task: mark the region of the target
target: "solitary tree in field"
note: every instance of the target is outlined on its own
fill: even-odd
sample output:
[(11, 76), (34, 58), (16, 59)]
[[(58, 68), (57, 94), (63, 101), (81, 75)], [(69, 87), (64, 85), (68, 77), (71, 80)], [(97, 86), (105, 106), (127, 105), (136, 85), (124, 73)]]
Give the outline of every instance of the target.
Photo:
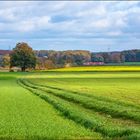
[(24, 71), (28, 68), (35, 68), (36, 62), (36, 57), (32, 49), (28, 44), (23, 42), (24, 43), (18, 43), (14, 49), (13, 50), (11, 54), (10, 55), (10, 65), (11, 67), (16, 66), (20, 67), (22, 71)]

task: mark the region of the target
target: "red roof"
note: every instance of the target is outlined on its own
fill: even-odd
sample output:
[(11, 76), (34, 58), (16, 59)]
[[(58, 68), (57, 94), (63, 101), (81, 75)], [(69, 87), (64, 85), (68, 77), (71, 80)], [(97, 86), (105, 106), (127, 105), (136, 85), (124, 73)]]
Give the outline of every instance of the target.
[(84, 65), (103, 65), (105, 63), (103, 62), (85, 62)]
[(12, 52), (9, 50), (0, 50), (0, 55), (4, 55), (9, 54)]

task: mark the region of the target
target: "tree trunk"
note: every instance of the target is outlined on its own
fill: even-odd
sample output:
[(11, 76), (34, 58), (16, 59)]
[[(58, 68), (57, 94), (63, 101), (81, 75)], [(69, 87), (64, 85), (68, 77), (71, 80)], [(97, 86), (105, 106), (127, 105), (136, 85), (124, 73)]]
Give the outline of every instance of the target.
[(25, 72), (25, 67), (22, 67), (21, 70), (23, 72)]

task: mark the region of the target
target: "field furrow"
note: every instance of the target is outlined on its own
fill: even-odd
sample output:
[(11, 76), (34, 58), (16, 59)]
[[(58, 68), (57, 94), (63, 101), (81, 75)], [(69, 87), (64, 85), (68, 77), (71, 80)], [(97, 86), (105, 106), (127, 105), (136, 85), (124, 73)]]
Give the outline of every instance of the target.
[(132, 107), (133, 109), (137, 109), (138, 112), (140, 110), (140, 106), (139, 105), (135, 105), (130, 103), (123, 102), (118, 100), (115, 100), (104, 97), (99, 96), (95, 96), (94, 94), (83, 93), (82, 91), (82, 93), (77, 91), (70, 90), (61, 88), (56, 86), (55, 87), (53, 86), (44, 85), (35, 83), (34, 81), (33, 83), (33, 79), (28, 79), (28, 83), (29, 82), (34, 85), (36, 86), (45, 87), (49, 90), (54, 90), (55, 92), (55, 90), (60, 93), (61, 92), (68, 94), (71, 93), (69, 94), (74, 94), (88, 98), (90, 98), (91, 101), (93, 98), (93, 102), (96, 98), (96, 100), (105, 102), (110, 103), (124, 107)]
[(57, 71), (43, 72), (7, 73), (0, 73), (0, 139), (20, 139), (24, 140), (33, 139), (37, 140), (48, 139), (115, 139), (136, 140), (140, 140), (140, 72), (88, 72), (84, 71), (72, 72), (55, 72)]
[(33, 95), (28, 91), (20, 86), (16, 83), (16, 79), (14, 79), (10, 77), (4, 80), (0, 78), (0, 86), (1, 91), (0, 92), (0, 104), (1, 102), (0, 109), (0, 139), (8, 140), (10, 139), (14, 140), (18, 139), (25, 140), (32, 139), (34, 140), (51, 139), (100, 139), (102, 138), (100, 134), (98, 133), (91, 132), (91, 131), (79, 125), (78, 125), (72, 121), (61, 117), (59, 114), (51, 105), (37, 97)]
[(19, 81), (19, 82), (21, 86), (28, 89), (29, 90), (40, 97), (41, 98), (45, 100), (51, 104), (58, 110), (62, 113), (61, 114), (67, 118), (72, 120), (80, 124), (85, 127), (100, 133), (104, 136), (111, 137), (124, 137), (133, 135), (134, 136), (139, 135), (139, 133), (140, 133), (138, 128), (124, 127), (116, 126), (118, 125), (111, 123), (113, 122), (105, 121), (99, 114), (93, 113), (93, 114), (87, 110), (80, 107), (75, 104), (72, 103), (51, 94), (46, 91), (44, 91), (33, 85), (32, 85), (26, 81), (22, 80)]
[(58, 90), (56, 92), (53, 88), (53, 90), (47, 89), (43, 87), (43, 88), (30, 83), (29, 82), (24, 80), (23, 82), (26, 84), (31, 86), (31, 87), (46, 91), (49, 93), (54, 94), (54, 95), (62, 98), (69, 101), (79, 104), (85, 108), (90, 109), (96, 111), (100, 111), (100, 112), (108, 114), (112, 116), (113, 117), (117, 117), (127, 119), (133, 120), (139, 122), (140, 122), (140, 111), (138, 109), (130, 107), (132, 108), (127, 108), (123, 106), (112, 103), (107, 102), (105, 101), (101, 101), (93, 98), (91, 99), (87, 97), (85, 97), (78, 95), (66, 92), (65, 93)]

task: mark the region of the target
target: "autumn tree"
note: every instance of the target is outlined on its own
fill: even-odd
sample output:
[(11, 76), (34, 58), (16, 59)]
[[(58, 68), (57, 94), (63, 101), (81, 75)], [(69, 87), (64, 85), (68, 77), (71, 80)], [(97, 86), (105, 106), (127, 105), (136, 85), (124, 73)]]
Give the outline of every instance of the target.
[(36, 69), (42, 70), (46, 69), (50, 69), (55, 68), (55, 64), (51, 61), (53, 60), (49, 60), (48, 58), (44, 57), (37, 57), (37, 60)]
[(111, 58), (111, 62), (114, 63), (121, 63), (121, 53), (112, 53), (110, 57)]
[(35, 68), (36, 64), (36, 57), (34, 52), (30, 46), (26, 43), (22, 42), (23, 43), (18, 43), (14, 49), (13, 50), (11, 54), (10, 55), (10, 65), (11, 67), (15, 66), (20, 67), (22, 71), (24, 71), (28, 68)]
[(10, 65), (10, 58), (9, 54), (5, 54), (7, 55), (2, 56), (2, 61), (1, 59), (2, 63), (1, 61), (3, 67), (9, 67)]

